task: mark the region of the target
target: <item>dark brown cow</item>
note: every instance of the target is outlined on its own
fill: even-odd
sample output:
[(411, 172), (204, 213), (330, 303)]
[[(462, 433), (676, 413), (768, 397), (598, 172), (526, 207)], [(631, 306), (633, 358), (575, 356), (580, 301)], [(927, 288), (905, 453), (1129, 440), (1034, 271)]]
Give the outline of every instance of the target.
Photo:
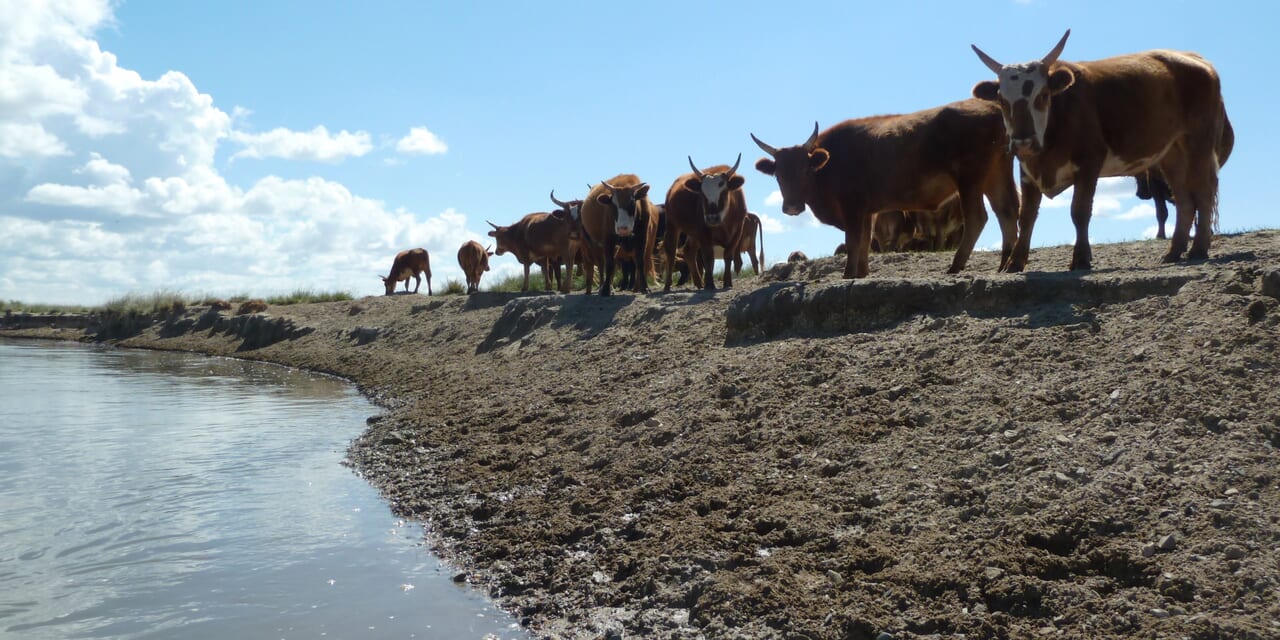
[(1216, 69), (1196, 53), (1156, 50), (1073, 64), (1059, 60), (1070, 30), (1042, 60), (1004, 66), (973, 45), (974, 51), (999, 80), (978, 82), (972, 95), (1000, 106), (1011, 147), (1020, 160), (1022, 196), (1017, 244), (1003, 269), (1013, 272), (1024, 270), (1042, 194), (1052, 197), (1073, 186), (1071, 216), (1077, 233), (1070, 269), (1092, 268), (1088, 229), (1098, 178), (1106, 176), (1134, 176), (1156, 166), (1170, 185), (1178, 214), (1170, 247), (1162, 261), (1178, 261), (1187, 249), (1192, 223), (1196, 222), (1196, 238), (1187, 257), (1206, 259), (1217, 214), (1218, 170), (1225, 160), (1223, 144), (1231, 135)]
[(713, 247), (718, 246), (724, 250), (723, 288), (731, 288), (733, 275), (731, 260), (740, 243), (747, 211), (742, 187), (746, 178), (736, 173), (741, 159), (740, 153), (733, 166), (717, 165), (700, 171), (689, 157), (691, 171), (677, 178), (667, 192), (665, 201), (666, 223), (664, 242), (666, 262), (664, 291), (670, 291), (678, 237), (682, 232), (685, 236), (684, 255), (690, 266), (695, 287), (715, 290)]
[(466, 278), (467, 294), (472, 294), (478, 292), (481, 278), (484, 272), (490, 271), (488, 259), (493, 253), (489, 248), (481, 246), (478, 242), (471, 240), (462, 245), (457, 253), (458, 262)]
[(964, 236), (947, 273), (957, 273), (964, 268), (986, 221), (983, 194), (990, 200), (1001, 226), (1005, 256), (1010, 252), (1017, 237), (1017, 195), (1012, 176), (1012, 157), (1008, 155), (1004, 126), (999, 108), (986, 101), (971, 99), (915, 113), (848, 120), (819, 133), (816, 122), (812, 135), (801, 145), (778, 149), (751, 137), (770, 157), (759, 160), (755, 166), (762, 172), (776, 177), (783, 197), (782, 211), (797, 216), (808, 206), (819, 221), (844, 230), (849, 251), (844, 278), (865, 278), (869, 273), (868, 257), (873, 213), (890, 210), (934, 209), (958, 191), (966, 220)]
[(559, 274), (559, 264), (571, 253), (570, 222), (562, 216), (543, 212), (526, 214), (520, 221), (508, 226), (501, 226), (488, 222), (494, 229), (487, 233), (496, 240), (495, 254), (501, 256), (508, 252), (512, 253), (524, 268), (524, 276), (521, 291), (526, 292), (529, 288), (529, 273), (531, 265), (536, 263), (542, 266), (545, 291), (552, 291), (553, 269), (555, 280), (561, 284), (563, 293), (569, 292)]
[(621, 174), (592, 188), (582, 205), (581, 216), (589, 260), (585, 269), (588, 293), (593, 288), (593, 265), (603, 265), (602, 283), (599, 292), (601, 296), (610, 296), (615, 272), (615, 252), (620, 238), (633, 237), (633, 250), (641, 256), (643, 272), (636, 275), (633, 292), (648, 293), (648, 278), (654, 275), (652, 248), (656, 240), (658, 216), (648, 197), (649, 186), (633, 174)]
[(428, 285), (428, 295), (431, 295), (431, 272), (429, 262), (429, 256), (426, 250), (422, 248), (417, 248), (399, 252), (395, 257), (389, 275), (381, 278), (384, 282), (386, 295), (392, 295), (398, 282), (403, 281), (405, 285), (405, 291), (408, 292), (408, 280), (413, 277), (415, 284), (413, 293), (417, 293), (421, 282), (420, 274), (424, 274)]

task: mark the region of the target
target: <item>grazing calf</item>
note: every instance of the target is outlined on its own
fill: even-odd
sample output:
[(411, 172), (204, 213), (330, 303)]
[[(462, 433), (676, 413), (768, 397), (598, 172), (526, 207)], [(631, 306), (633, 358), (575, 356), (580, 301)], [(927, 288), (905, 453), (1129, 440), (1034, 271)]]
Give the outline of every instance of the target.
[(381, 278), (384, 282), (386, 295), (392, 295), (398, 282), (403, 281), (405, 285), (405, 291), (408, 292), (408, 280), (412, 277), (415, 283), (413, 293), (417, 293), (421, 282), (420, 274), (424, 274), (428, 285), (428, 295), (431, 295), (431, 273), (428, 252), (422, 248), (416, 248), (399, 252), (395, 257), (389, 275)]
[(1071, 216), (1077, 235), (1069, 269), (1092, 269), (1088, 230), (1098, 178), (1113, 176), (1134, 176), (1156, 167), (1169, 184), (1178, 214), (1172, 239), (1163, 262), (1178, 261), (1186, 251), (1193, 221), (1196, 225), (1196, 237), (1187, 258), (1206, 259), (1218, 211), (1218, 171), (1229, 154), (1233, 133), (1225, 110), (1218, 73), (1210, 63), (1196, 53), (1156, 50), (1079, 63), (1058, 61), (1070, 33), (1069, 29), (1055, 47), (1041, 59), (1021, 64), (1003, 65), (973, 45), (973, 50), (998, 79), (976, 83), (972, 95), (1000, 107), (1011, 151), (1020, 159), (1022, 199), (1017, 244), (1003, 268), (1014, 273), (1025, 268), (1042, 194), (1052, 197), (1072, 187)]
[(472, 240), (463, 244), (458, 251), (458, 262), (466, 278), (467, 294), (472, 294), (478, 292), (482, 274), (490, 270), (488, 259), (493, 253), (489, 248), (481, 246), (478, 242)]

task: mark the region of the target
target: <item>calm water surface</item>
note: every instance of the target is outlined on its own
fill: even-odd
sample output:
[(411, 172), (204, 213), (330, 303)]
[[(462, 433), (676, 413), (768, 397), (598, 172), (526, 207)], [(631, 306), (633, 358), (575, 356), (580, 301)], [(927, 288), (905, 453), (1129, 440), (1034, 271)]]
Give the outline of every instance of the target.
[(254, 638), (526, 638), (511, 619), (478, 595), (450, 582), (450, 571), (420, 546), (421, 528), (396, 520), (373, 489), (340, 463), (347, 445), (375, 409), (341, 381), (272, 366), (178, 354), (96, 349), (70, 344), (0, 341), (0, 638), (162, 638), (247, 640)]

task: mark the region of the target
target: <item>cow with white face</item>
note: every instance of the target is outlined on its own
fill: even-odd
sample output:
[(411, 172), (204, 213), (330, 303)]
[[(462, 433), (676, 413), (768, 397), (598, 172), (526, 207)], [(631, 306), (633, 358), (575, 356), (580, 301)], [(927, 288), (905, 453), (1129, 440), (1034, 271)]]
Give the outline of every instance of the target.
[(667, 193), (665, 203), (667, 222), (663, 244), (666, 260), (664, 292), (670, 290), (679, 234), (686, 236), (683, 253), (693, 275), (695, 287), (715, 289), (713, 278), (714, 268), (713, 250), (716, 246), (729, 250), (723, 252), (725, 265), (723, 285), (726, 289), (732, 287), (733, 270), (731, 265), (742, 236), (747, 210), (742, 189), (746, 178), (736, 173), (741, 159), (740, 153), (733, 166), (719, 165), (699, 170), (690, 157), (687, 158), (692, 172), (684, 174), (676, 179)]
[(648, 293), (648, 278), (654, 277), (654, 264), (651, 249), (656, 241), (658, 216), (648, 197), (649, 186), (633, 174), (622, 174), (593, 187), (582, 204), (581, 213), (583, 231), (588, 240), (589, 263), (586, 269), (587, 291), (591, 290), (593, 283), (592, 264), (603, 266), (600, 296), (610, 296), (615, 270), (615, 254), (620, 238), (630, 238), (636, 255), (641, 259), (642, 271), (638, 270), (633, 289), (637, 293)]
[(973, 45), (976, 54), (998, 79), (977, 83), (972, 95), (1000, 105), (1011, 149), (1020, 161), (1022, 196), (1017, 244), (1001, 268), (1011, 272), (1024, 270), (1042, 194), (1051, 198), (1073, 187), (1071, 214), (1077, 233), (1070, 269), (1092, 269), (1088, 230), (1098, 178), (1140, 175), (1157, 168), (1170, 185), (1178, 214), (1172, 241), (1164, 262), (1178, 261), (1186, 250), (1193, 220), (1198, 230), (1188, 258), (1206, 259), (1217, 214), (1218, 171), (1230, 152), (1233, 135), (1223, 102), (1219, 77), (1212, 65), (1196, 53), (1156, 50), (1073, 64), (1058, 60), (1070, 33), (1069, 29), (1051, 51), (1038, 61), (1004, 65)]

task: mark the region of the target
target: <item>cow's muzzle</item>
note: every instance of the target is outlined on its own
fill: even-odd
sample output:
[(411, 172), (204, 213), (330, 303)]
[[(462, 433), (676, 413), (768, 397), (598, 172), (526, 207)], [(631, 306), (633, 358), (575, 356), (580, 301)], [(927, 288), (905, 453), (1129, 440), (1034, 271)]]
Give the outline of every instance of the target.
[(628, 226), (624, 227), (619, 225), (615, 230), (618, 236), (625, 237), (630, 237), (633, 231), (632, 227)]
[(802, 214), (805, 210), (805, 205), (802, 203), (797, 204), (793, 203), (783, 203), (782, 208), (783, 213), (789, 215), (793, 216)]
[(722, 221), (721, 216), (717, 214), (708, 214), (704, 216), (704, 223), (708, 226), (712, 227), (719, 226)]
[(1036, 153), (1042, 150), (1038, 141), (1035, 137), (1028, 137), (1024, 138), (1010, 139), (1009, 147), (1012, 152), (1020, 156), (1031, 153)]

